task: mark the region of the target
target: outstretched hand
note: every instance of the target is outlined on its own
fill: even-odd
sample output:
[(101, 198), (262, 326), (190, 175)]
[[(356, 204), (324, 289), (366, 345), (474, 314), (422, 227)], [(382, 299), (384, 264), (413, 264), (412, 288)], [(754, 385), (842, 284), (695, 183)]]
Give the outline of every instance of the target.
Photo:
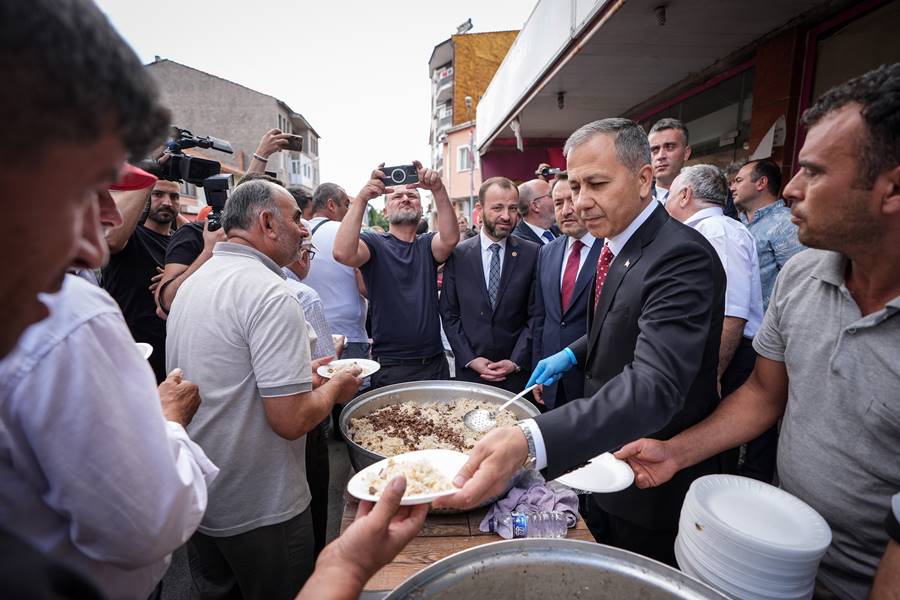
[(680, 468), (667, 442), (646, 438), (642, 438), (624, 446), (613, 455), (617, 458), (626, 461), (635, 473), (635, 483), (638, 488), (644, 489), (658, 486), (670, 480)]
[(297, 599), (357, 597), (365, 584), (379, 569), (390, 562), (422, 528), (428, 511), (428, 505), (399, 506), (406, 487), (406, 481), (401, 475), (390, 482), (377, 503), (362, 501), (359, 506), (356, 519), (336, 540), (324, 548), (317, 562), (314, 574)]
[(391, 193), (395, 190), (386, 186), (382, 179), (385, 175), (381, 169), (385, 166), (382, 161), (372, 172), (368, 181), (357, 195), (357, 199), (361, 199), (367, 202), (382, 195)]
[(440, 175), (437, 171), (425, 168), (420, 161), (412, 161), (417, 171), (419, 181), (417, 183), (409, 184), (405, 187), (410, 188), (419, 188), (435, 192), (443, 189), (444, 185)]

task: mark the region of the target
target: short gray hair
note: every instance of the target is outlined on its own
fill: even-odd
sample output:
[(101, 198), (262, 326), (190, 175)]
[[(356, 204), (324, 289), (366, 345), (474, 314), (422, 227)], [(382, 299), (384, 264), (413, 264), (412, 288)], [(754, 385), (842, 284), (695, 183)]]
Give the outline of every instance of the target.
[(727, 181), (723, 171), (714, 165), (706, 164), (698, 164), (684, 167), (676, 178), (681, 186), (691, 189), (695, 197), (704, 201), (721, 206), (725, 206), (727, 201)]
[(618, 160), (635, 174), (643, 167), (650, 164), (651, 160), (650, 148), (646, 133), (641, 127), (631, 120), (622, 118), (608, 118), (589, 123), (581, 127), (569, 136), (564, 146), (564, 154), (567, 158), (572, 150), (600, 134), (613, 135)]
[(226, 204), (222, 218), (222, 227), (226, 233), (234, 229), (249, 230), (253, 221), (262, 211), (268, 210), (278, 214), (278, 209), (274, 195), (277, 189), (276, 185), (264, 180), (251, 180), (236, 186)]

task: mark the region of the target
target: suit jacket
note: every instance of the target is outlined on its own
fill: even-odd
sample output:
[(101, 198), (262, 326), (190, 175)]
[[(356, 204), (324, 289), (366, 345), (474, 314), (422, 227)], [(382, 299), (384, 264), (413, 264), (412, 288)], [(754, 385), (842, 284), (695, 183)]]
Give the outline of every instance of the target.
[[(540, 248), (535, 287), (535, 310), (532, 357), (532, 369), (540, 359), (559, 351), (587, 333), (588, 303), (592, 289), (598, 258), (603, 245), (603, 239), (595, 240), (578, 275), (569, 305), (564, 311), (561, 305), (561, 276), (568, 258), (566, 251), (568, 236), (563, 235)], [(565, 397), (569, 400), (582, 397), (584, 385), (584, 372), (577, 366), (569, 370), (557, 384), (543, 386), (543, 399), (548, 408), (555, 408), (558, 389), (563, 388)]]
[[(513, 229), (511, 237), (513, 236), (538, 244), (539, 247), (549, 243), (547, 240), (540, 237), (525, 223), (524, 219), (520, 217), (516, 227)], [(561, 236), (561, 232), (557, 225), (553, 224), (549, 229), (557, 238)]]
[(484, 275), (481, 251), (481, 237), (477, 236), (459, 243), (444, 268), (440, 308), (445, 333), (455, 356), (457, 378), (491, 385), (476, 372), (465, 367), (472, 359), (481, 356), (494, 361), (510, 359), (524, 370), (510, 377), (496, 386), (522, 391), (531, 365), (531, 339), (533, 307), (533, 284), (539, 246), (509, 235), (507, 240), (498, 292), (496, 309), (491, 308)]
[[(547, 448), (547, 479), (554, 478), (602, 452), (612, 450), (642, 436), (666, 440), (708, 416), (718, 404), (717, 379), (718, 352), (724, 311), (725, 273), (713, 248), (698, 232), (670, 218), (663, 206), (657, 206), (647, 221), (635, 232), (611, 265), (595, 311), (590, 314), (587, 334), (569, 346), (585, 371), (585, 396), (536, 418)], [(656, 488), (641, 490), (633, 486), (621, 492), (596, 496), (598, 504), (611, 515), (652, 530), (675, 530), (686, 490), (695, 478), (719, 470), (718, 456), (676, 473), (672, 480)], [(594, 306), (592, 287), (588, 306)]]

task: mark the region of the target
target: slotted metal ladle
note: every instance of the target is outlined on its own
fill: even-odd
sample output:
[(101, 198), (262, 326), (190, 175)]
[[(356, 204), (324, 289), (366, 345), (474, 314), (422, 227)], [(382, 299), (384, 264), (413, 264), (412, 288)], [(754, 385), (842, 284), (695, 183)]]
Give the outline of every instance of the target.
[(496, 420), (497, 414), (515, 401), (521, 398), (533, 389), (539, 384), (533, 384), (507, 401), (496, 410), (478, 409), (474, 409), (466, 413), (463, 418), (463, 422), (469, 429), (479, 433), (493, 429), (497, 425)]

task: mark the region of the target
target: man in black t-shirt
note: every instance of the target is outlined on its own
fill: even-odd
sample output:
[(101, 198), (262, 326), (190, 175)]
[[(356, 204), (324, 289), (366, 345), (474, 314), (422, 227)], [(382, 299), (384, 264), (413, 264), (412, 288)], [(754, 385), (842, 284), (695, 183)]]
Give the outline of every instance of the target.
[[(347, 266), (360, 268), (365, 282), (372, 311), (373, 358), (380, 363), (381, 369), (372, 376), (372, 388), (402, 382), (449, 378), (449, 366), (445, 358), (440, 333), (437, 286), (437, 265), (448, 259), (459, 240), (457, 218), (439, 174), (415, 161), (419, 182), (387, 189), (381, 179), (384, 175), (380, 167), (373, 172), (370, 180), (352, 203), (338, 230), (333, 247), (334, 259)], [(381, 194), (387, 194), (385, 212), (390, 223), (389, 232), (382, 234), (371, 232), (360, 233), (360, 226), (369, 201)], [(416, 229), (422, 216), (422, 208), (419, 193), (416, 187), (432, 191), (437, 211), (437, 232), (416, 236)]]
[(124, 196), (118, 200), (117, 205), (123, 216), (123, 226), (108, 231), (107, 236), (111, 254), (110, 262), (102, 271), (102, 285), (119, 304), (132, 335), (136, 341), (149, 343), (154, 348), (149, 360), (159, 384), (165, 379), (165, 322), (157, 315), (154, 292), (165, 261), (166, 251), (172, 235), (173, 225), (179, 216), (180, 200), (180, 186), (177, 182), (158, 180), (150, 191), (149, 207), (145, 196)]

